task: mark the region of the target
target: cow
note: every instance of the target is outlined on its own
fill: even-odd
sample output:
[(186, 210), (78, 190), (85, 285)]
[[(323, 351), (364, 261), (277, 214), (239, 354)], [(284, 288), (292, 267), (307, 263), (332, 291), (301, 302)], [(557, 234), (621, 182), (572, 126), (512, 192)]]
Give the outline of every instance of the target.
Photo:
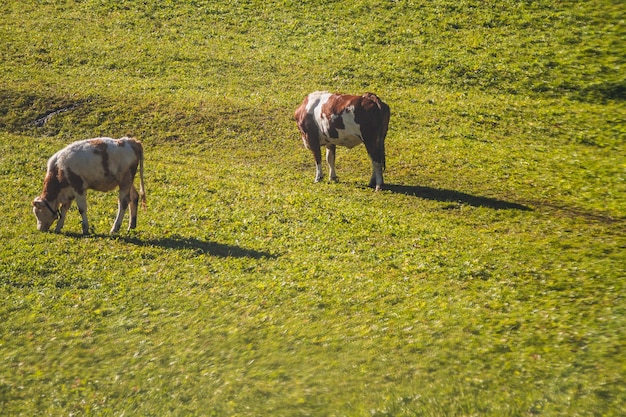
[(385, 138), (387, 133), (390, 116), (389, 106), (379, 99), (375, 94), (367, 93), (361, 96), (329, 93), (325, 91), (317, 91), (307, 95), (301, 104), (295, 111), (294, 117), (298, 126), (305, 147), (313, 153), (316, 165), (315, 182), (319, 182), (323, 177), (321, 160), (321, 146), (326, 146), (326, 158), (329, 168), (329, 181), (337, 181), (335, 166), (336, 146), (351, 148), (363, 143), (372, 162), (372, 174), (369, 185), (379, 191), (383, 185), (383, 171), (385, 167)]
[[(37, 229), (46, 232), (57, 219), (55, 232), (59, 233), (64, 225), (66, 214), (74, 198), (82, 218), (82, 235), (90, 234), (87, 213), (86, 191), (90, 189), (106, 192), (119, 186), (118, 212), (110, 233), (115, 233), (119, 231), (126, 209), (130, 204), (130, 216), (128, 230), (136, 228), (139, 196), (145, 208), (146, 199), (144, 185), (144, 159), (142, 143), (133, 138), (123, 137), (119, 139), (102, 137), (74, 142), (56, 153), (48, 160), (46, 177), (44, 181), (42, 194), (34, 199), (32, 205), (37, 221)], [(134, 179), (139, 165), (140, 175), (140, 189), (138, 193), (134, 185)]]

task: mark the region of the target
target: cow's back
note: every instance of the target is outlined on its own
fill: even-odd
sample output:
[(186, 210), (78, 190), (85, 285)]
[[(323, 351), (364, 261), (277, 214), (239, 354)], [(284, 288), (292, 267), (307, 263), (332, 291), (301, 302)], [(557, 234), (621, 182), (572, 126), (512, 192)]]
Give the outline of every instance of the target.
[(122, 178), (131, 170), (133, 175), (136, 170), (138, 163), (138, 158), (132, 146), (125, 140), (118, 140), (106, 137), (75, 141), (56, 155), (56, 162), (59, 168), (66, 173), (71, 173), (79, 177), (85, 182), (84, 186), (102, 191), (107, 191), (115, 187)]

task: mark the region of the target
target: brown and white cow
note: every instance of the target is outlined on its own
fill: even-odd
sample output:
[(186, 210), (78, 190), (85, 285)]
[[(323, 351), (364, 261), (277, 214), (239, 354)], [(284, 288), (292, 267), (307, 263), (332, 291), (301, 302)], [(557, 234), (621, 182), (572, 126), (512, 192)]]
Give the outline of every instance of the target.
[[(140, 195), (144, 206), (146, 201), (143, 174), (143, 148), (140, 142), (132, 138), (125, 137), (118, 139), (102, 137), (74, 142), (56, 153), (48, 160), (47, 171), (41, 196), (35, 198), (32, 204), (34, 213), (37, 219), (37, 228), (41, 231), (47, 231), (56, 219), (58, 220), (55, 230), (58, 234), (62, 228), (69, 208), (73, 199), (75, 199), (82, 218), (82, 231), (85, 235), (89, 233), (87, 213), (86, 191), (90, 189), (105, 192), (119, 186), (118, 212), (110, 233), (115, 233), (119, 231), (126, 209), (130, 203), (129, 230), (136, 227), (138, 203)], [(140, 189), (139, 194), (134, 185), (134, 179), (138, 166), (140, 170)]]
[(321, 161), (321, 146), (326, 146), (326, 158), (329, 168), (329, 177), (330, 181), (336, 181), (335, 160), (336, 146), (344, 146), (351, 149), (363, 142), (372, 162), (372, 174), (369, 186), (380, 190), (383, 185), (383, 171), (385, 167), (385, 141), (390, 115), (390, 108), (374, 94), (368, 93), (361, 96), (339, 94), (335, 94), (323, 91), (317, 91), (306, 96), (302, 103), (296, 110), (294, 115), (304, 143), (305, 147), (313, 152), (316, 164), (315, 182), (319, 182), (323, 177)]

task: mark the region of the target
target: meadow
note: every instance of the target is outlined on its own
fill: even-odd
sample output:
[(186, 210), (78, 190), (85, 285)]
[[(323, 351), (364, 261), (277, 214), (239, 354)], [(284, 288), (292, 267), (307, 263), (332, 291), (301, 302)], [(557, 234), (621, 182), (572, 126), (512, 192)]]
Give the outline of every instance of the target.
[[(22, 416), (626, 416), (626, 105), (626, 7), (621, 1), (473, 0), (236, 1), (8, 1), (0, 4), (0, 185), (3, 195), (0, 241), (0, 415)], [(148, 206), (134, 231), (108, 235), (117, 208), (116, 193), (88, 193), (89, 217), (94, 233), (81, 237), (80, 214), (71, 208), (62, 234), (37, 232), (30, 201), (41, 192), (47, 158), (72, 141), (93, 137), (133, 135), (144, 143)], [(371, 167), (364, 147), (337, 150), (338, 183), (313, 183), (315, 163), (299, 137), (292, 113), (307, 93), (316, 90), (378, 94), (391, 108), (384, 191), (367, 188)]]

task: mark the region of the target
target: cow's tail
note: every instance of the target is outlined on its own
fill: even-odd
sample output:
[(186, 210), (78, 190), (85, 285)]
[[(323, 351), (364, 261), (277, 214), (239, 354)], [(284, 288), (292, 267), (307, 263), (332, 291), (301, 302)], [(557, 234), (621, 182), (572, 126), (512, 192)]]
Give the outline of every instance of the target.
[(381, 111), (383, 112), (382, 117), (382, 122), (379, 140), (380, 140), (382, 149), (382, 155), (383, 171), (386, 167), (385, 158), (386, 160), (385, 145), (385, 139), (387, 134), (390, 117), (390, 110), (389, 106), (381, 102), (382, 106)]
[(139, 164), (140, 187), (139, 191), (139, 195), (141, 199), (141, 204), (143, 209), (146, 210), (146, 195), (144, 183), (144, 152), (143, 147), (141, 142), (133, 138), (128, 138), (126, 137), (138, 160)]
[(139, 158), (139, 162), (140, 184), (140, 188), (139, 193), (141, 200), (142, 207), (145, 211), (146, 207), (146, 195), (144, 183), (144, 154), (142, 145), (140, 144), (139, 146), (141, 150)]

